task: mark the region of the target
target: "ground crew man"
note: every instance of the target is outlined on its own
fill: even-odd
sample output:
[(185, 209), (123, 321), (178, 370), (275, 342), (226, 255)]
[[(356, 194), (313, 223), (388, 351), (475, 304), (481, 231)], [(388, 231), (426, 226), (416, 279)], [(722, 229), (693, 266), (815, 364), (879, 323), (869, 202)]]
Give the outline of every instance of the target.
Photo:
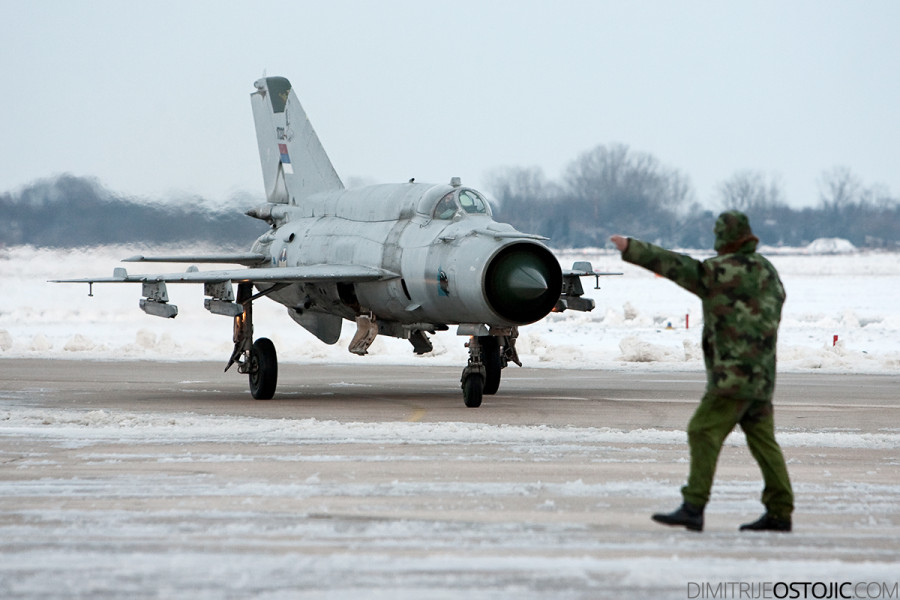
[(672, 281), (701, 298), (704, 322), (702, 340), (707, 378), (705, 394), (689, 423), (687, 432), (690, 449), (690, 470), (687, 483), (682, 489), (683, 504), (671, 513), (654, 514), (652, 519), (660, 523), (702, 532), (704, 510), (709, 498), (717, 461), (723, 442), (738, 423), (746, 435), (748, 448), (761, 469), (764, 481), (762, 501), (767, 511), (757, 521), (741, 525), (740, 530), (790, 531), (793, 506), (793, 493), (783, 454), (775, 439), (772, 399), (776, 374), (776, 340), (785, 293), (777, 272), (769, 261), (755, 251), (759, 239), (753, 235), (747, 216), (737, 210), (721, 213), (715, 224), (715, 257), (702, 261), (641, 241), (614, 235), (610, 239), (621, 252), (624, 260), (646, 268)]

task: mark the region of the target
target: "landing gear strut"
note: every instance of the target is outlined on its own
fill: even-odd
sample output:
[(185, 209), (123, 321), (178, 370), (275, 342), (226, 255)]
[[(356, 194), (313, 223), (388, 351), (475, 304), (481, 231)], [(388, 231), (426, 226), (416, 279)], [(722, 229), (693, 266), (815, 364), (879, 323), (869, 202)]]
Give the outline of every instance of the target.
[(277, 355), (273, 342), (266, 338), (260, 338), (254, 343), (253, 336), (252, 299), (253, 301), (252, 283), (239, 283), (236, 302), (243, 305), (244, 312), (234, 318), (234, 330), (233, 339), (235, 346), (230, 359), (225, 369), (226, 372), (233, 364), (237, 363), (239, 373), (248, 374), (251, 394), (254, 399), (266, 400), (273, 397), (276, 389), (278, 372)]

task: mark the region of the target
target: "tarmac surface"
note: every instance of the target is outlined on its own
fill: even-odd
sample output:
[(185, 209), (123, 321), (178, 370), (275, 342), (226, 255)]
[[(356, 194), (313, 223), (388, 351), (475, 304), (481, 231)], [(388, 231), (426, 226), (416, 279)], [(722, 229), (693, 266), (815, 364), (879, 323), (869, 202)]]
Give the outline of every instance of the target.
[(216, 363), (108, 362), (0, 359), (0, 598), (105, 597), (277, 598), (284, 597), (486, 598), (741, 597), (700, 595), (700, 591), (726, 582), (828, 581), (875, 582), (891, 587), (900, 577), (900, 376), (781, 374), (776, 392), (776, 422), (798, 499), (793, 534), (738, 534), (737, 526), (760, 515), (760, 474), (736, 430), (722, 454), (703, 534), (663, 527), (650, 521), (651, 512), (675, 509), (688, 465), (684, 428), (704, 388), (703, 373), (653, 373), (507, 368), (498, 395), (485, 397), (482, 408), (466, 409), (459, 388), (460, 368), (282, 364), (275, 399), (254, 402), (244, 378)]

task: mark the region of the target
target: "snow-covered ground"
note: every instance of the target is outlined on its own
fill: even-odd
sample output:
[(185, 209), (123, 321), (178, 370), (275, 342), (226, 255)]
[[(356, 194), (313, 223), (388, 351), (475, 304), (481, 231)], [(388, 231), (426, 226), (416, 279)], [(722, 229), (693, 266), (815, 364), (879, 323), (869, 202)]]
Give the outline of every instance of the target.
[[(118, 260), (136, 253), (153, 253), (145, 248), (106, 247), (86, 250), (55, 250), (15, 247), (0, 251), (0, 278), (4, 290), (0, 313), (0, 356), (107, 359), (226, 360), (232, 350), (230, 319), (210, 314), (203, 307), (202, 285), (169, 285), (170, 302), (179, 306), (179, 316), (171, 321), (146, 315), (137, 308), (141, 290), (134, 284), (97, 284), (90, 298), (85, 284), (49, 284), (48, 279), (112, 274), (112, 268), (126, 266), (133, 272), (151, 272), (156, 265), (121, 264)], [(526, 367), (595, 368), (622, 370), (702, 370), (700, 303), (696, 298), (670, 282), (622, 261), (615, 251), (590, 249), (557, 253), (566, 268), (575, 260), (591, 260), (596, 270), (625, 272), (623, 276), (600, 278), (601, 290), (592, 290), (593, 278), (582, 279), (588, 297), (594, 298), (598, 307), (591, 313), (568, 311), (521, 328), (518, 351)], [(770, 257), (780, 272), (788, 294), (779, 339), (779, 365), (782, 372), (816, 370), (826, 372), (871, 373), (900, 373), (900, 253), (848, 252), (841, 254), (809, 254), (807, 249), (771, 251)], [(254, 305), (256, 334), (274, 339), (281, 362), (464, 365), (467, 357), (462, 341), (453, 330), (432, 336), (434, 353), (417, 357), (407, 341), (379, 336), (366, 357), (353, 356), (346, 350), (356, 326), (346, 322), (342, 338), (334, 347), (323, 344), (292, 322), (280, 305), (263, 299)], [(823, 252), (832, 252), (835, 244), (825, 244)]]
[[(836, 429), (814, 423), (778, 433), (794, 478), (798, 504), (797, 530), (789, 536), (737, 534), (736, 523), (758, 516), (759, 476), (738, 434), (727, 445), (702, 536), (657, 527), (646, 517), (655, 510), (675, 508), (686, 464), (683, 429), (490, 424), (475, 422), (351, 422), (303, 417), (301, 406), (281, 405), (278, 418), (172, 412), (150, 405), (140, 411), (84, 409), (75, 399), (46, 404), (53, 383), (0, 392), (0, 596), (7, 598), (676, 598), (815, 597), (772, 594), (775, 582), (846, 582), (870, 586), (844, 590), (867, 597), (897, 598), (900, 483), (897, 473), (900, 431), (894, 420)], [(66, 251), (13, 247), (0, 251), (0, 369), (6, 358), (70, 358), (112, 360), (225, 360), (231, 351), (231, 322), (204, 311), (200, 286), (169, 286), (181, 315), (172, 321), (148, 316), (139, 310), (137, 285), (97, 285), (89, 299), (86, 285), (50, 285), (46, 279), (110, 274), (119, 259), (148, 249), (124, 248)], [(781, 372), (900, 374), (900, 255), (874, 253), (816, 254), (772, 253), (788, 292), (779, 347)], [(702, 379), (699, 301), (670, 283), (622, 262), (605, 249), (560, 252), (562, 263), (590, 259), (598, 270), (624, 271), (625, 276), (602, 278), (595, 312), (555, 314), (521, 330), (519, 351), (526, 367), (599, 368), (620, 372), (693, 371)], [(449, 332), (433, 336), (435, 353), (417, 358), (406, 341), (379, 338), (365, 358), (347, 353), (351, 327), (336, 346), (324, 346), (291, 321), (280, 306), (263, 300), (255, 305), (257, 333), (274, 339), (282, 362), (459, 366), (466, 362), (463, 340)], [(744, 595), (717, 586), (741, 582), (757, 586)]]
[(745, 598), (828, 597), (777, 595), (700, 595), (690, 585), (795, 582), (873, 584), (860, 598), (897, 598), (900, 483), (896, 477), (900, 436), (896, 423), (875, 424), (863, 431), (808, 428), (780, 433), (798, 497), (793, 534), (740, 534), (736, 525), (758, 516), (761, 482), (740, 435), (733, 435), (725, 447), (703, 535), (653, 525), (649, 513), (675, 507), (685, 466), (684, 432), (657, 428), (629, 430), (586, 426), (503, 425), (475, 422), (349, 422), (297, 417), (303, 406), (281, 405), (282, 418), (187, 413), (148, 407), (141, 410), (88, 410), (63, 402), (40, 407), (27, 406), (41, 389), (6, 395), (0, 421), (0, 598), (65, 598), (323, 598), (446, 599)]

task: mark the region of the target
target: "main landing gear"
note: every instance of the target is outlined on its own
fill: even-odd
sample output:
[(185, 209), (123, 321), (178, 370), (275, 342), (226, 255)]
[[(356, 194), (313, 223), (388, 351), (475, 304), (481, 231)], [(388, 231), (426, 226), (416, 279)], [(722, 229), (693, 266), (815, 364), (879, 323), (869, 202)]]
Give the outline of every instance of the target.
[(274, 395), (277, 382), (278, 369), (276, 352), (274, 344), (267, 338), (259, 338), (251, 347), (249, 358), (249, 365), (247, 371), (249, 375), (249, 383), (252, 396), (256, 399), (271, 399)]
[[(252, 283), (238, 283), (236, 302), (243, 306), (243, 313), (234, 317), (234, 329), (233, 333), (234, 349), (225, 370), (237, 363), (239, 373), (248, 375), (250, 391), (253, 399), (266, 400), (273, 397), (277, 386), (278, 366), (276, 349), (271, 340), (262, 337), (253, 342), (253, 318), (252, 301), (268, 291), (253, 296)], [(461, 381), (464, 402), (467, 407), (474, 408), (481, 406), (484, 394), (495, 395), (499, 388), (502, 370), (511, 362), (521, 366), (515, 348), (518, 331), (514, 328), (491, 330), (490, 335), (473, 336), (466, 345), (469, 351), (468, 363), (462, 372)], [(421, 344), (413, 343), (416, 349), (425, 349)]]
[(274, 395), (277, 384), (278, 371), (277, 356), (274, 344), (268, 338), (260, 338), (253, 342), (252, 304), (253, 297), (251, 283), (239, 283), (236, 302), (243, 305), (244, 312), (234, 318), (234, 349), (225, 371), (236, 363), (240, 373), (248, 374), (251, 394), (254, 399), (264, 400), (271, 399)]
[(461, 384), (464, 402), (467, 407), (476, 408), (482, 404), (483, 395), (493, 395), (498, 391), (501, 378), (501, 372), (510, 361), (521, 366), (515, 348), (515, 341), (518, 332), (516, 328), (512, 328), (501, 335), (473, 336), (466, 345), (469, 350), (469, 359), (461, 377)]

